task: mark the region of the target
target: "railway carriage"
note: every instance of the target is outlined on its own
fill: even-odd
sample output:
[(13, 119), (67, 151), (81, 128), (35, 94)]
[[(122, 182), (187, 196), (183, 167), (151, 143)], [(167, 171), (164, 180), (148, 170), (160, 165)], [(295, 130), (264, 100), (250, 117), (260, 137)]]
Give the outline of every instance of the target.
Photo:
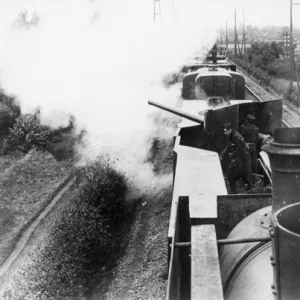
[[(148, 103), (183, 117), (174, 138), (174, 175), (172, 204), (168, 235), (169, 255), (169, 269), (167, 299), (270, 299), (274, 296), (278, 299), (300, 299), (299, 285), (297, 279), (300, 274), (300, 229), (300, 205), (296, 204), (300, 194), (300, 172), (299, 168), (300, 156), (300, 128), (282, 128), (282, 100), (260, 102), (246, 101), (243, 96), (244, 79), (235, 71), (217, 66), (213, 71), (208, 65), (186, 74), (183, 79), (182, 100), (182, 108), (175, 108), (150, 101)], [(259, 169), (257, 176), (257, 190), (246, 191), (241, 183), (237, 194), (228, 194), (226, 180), (223, 175), (223, 170), (229, 162), (220, 162), (219, 155), (227, 143), (223, 130), (223, 120), (229, 121), (233, 124), (233, 128), (238, 129), (248, 113), (255, 114), (260, 133), (271, 138), (264, 139), (268, 142), (258, 150), (263, 150), (258, 157)], [(236, 94), (241, 95), (241, 99), (236, 99)], [(288, 268), (292, 268), (292, 272), (288, 272)]]

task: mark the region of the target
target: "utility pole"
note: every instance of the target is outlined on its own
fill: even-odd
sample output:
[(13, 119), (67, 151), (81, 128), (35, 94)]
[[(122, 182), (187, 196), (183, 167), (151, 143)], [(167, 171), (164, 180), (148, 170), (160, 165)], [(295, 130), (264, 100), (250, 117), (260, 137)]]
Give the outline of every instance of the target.
[(245, 56), (246, 52), (246, 41), (245, 26), (244, 11), (244, 10), (243, 8), (243, 53)]
[(236, 6), (235, 9), (235, 22), (234, 37), (234, 55), (236, 58), (237, 54), (237, 36), (236, 21)]
[(223, 37), (222, 26), (220, 29), (220, 43), (222, 47), (223, 45)]
[(226, 49), (228, 52), (228, 39), (227, 26), (227, 21), (226, 23)]
[(293, 0), (290, 0), (290, 59), (291, 77), (291, 84), (293, 87), (293, 78), (295, 74), (297, 79), (297, 84), (299, 96), (300, 96), (300, 87), (298, 74), (296, 64), (294, 60), (294, 47), (293, 30), (293, 13), (292, 9), (293, 5), (300, 5), (300, 3), (293, 3)]
[(161, 18), (161, 13), (160, 0), (154, 0), (154, 23), (159, 15), (160, 20)]
[(290, 48), (289, 54), (290, 58), (290, 67), (292, 77), (291, 80), (292, 81), (294, 80), (292, 79), (294, 74), (293, 69), (294, 71), (294, 51), (293, 34), (293, 18), (292, 7), (293, 5), (292, 0), (290, 0), (290, 42), (289, 40)]

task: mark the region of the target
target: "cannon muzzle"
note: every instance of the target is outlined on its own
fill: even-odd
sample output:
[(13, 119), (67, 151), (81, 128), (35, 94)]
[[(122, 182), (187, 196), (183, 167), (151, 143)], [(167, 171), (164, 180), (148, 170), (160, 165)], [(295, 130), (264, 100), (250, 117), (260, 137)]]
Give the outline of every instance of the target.
[(157, 107), (182, 117), (200, 124), (203, 124), (204, 122), (204, 118), (201, 116), (194, 115), (184, 111), (184, 110), (176, 108), (163, 104), (150, 100), (149, 99), (148, 104), (149, 104)]

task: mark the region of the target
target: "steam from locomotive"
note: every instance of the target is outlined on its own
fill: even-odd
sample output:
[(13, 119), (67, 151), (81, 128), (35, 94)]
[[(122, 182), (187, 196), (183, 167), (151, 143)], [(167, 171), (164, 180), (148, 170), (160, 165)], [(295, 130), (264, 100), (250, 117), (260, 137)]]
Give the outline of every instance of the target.
[(200, 33), (196, 30), (201, 24), (196, 27), (184, 27), (182, 23), (176, 25), (165, 20), (159, 23), (153, 23), (151, 7), (134, 0), (117, 3), (79, 0), (71, 3), (67, 1), (30, 1), (11, 4), (7, 1), (6, 11), (2, 10), (0, 18), (2, 23), (0, 53), (1, 86), (9, 94), (15, 95), (21, 101), (23, 112), (40, 106), (44, 122), (49, 125), (58, 126), (65, 123), (69, 113), (74, 115), (80, 128), (85, 127), (89, 134), (90, 147), (84, 152), (85, 158), (94, 158), (102, 148), (116, 158), (121, 156), (122, 168), (128, 170), (129, 166), (150, 173), (148, 166), (138, 166), (138, 162), (142, 163), (145, 152), (147, 138), (153, 131), (153, 127), (147, 116), (148, 112), (147, 99), (161, 101), (171, 100), (174, 104), (179, 95), (180, 89), (166, 89), (161, 85), (162, 77), (167, 73), (177, 69), (192, 52), (203, 45), (210, 44), (214, 37), (208, 31)]

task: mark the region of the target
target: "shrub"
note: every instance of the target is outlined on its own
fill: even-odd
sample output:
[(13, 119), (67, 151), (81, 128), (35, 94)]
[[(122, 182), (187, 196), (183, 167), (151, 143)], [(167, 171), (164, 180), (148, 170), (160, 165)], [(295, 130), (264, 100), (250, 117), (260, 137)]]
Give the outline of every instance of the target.
[(14, 125), (15, 119), (19, 116), (21, 111), (20, 106), (16, 103), (15, 99), (4, 94), (3, 90), (0, 89), (0, 133), (1, 137), (9, 133), (9, 128), (10, 128)]
[(16, 122), (13, 127), (9, 130), (10, 134), (5, 142), (5, 150), (19, 150), (27, 154), (31, 149), (35, 148), (40, 149), (44, 149), (48, 146), (49, 142), (49, 138), (51, 134), (51, 130), (49, 127), (42, 125), (40, 121), (39, 114), (35, 113), (36, 114), (28, 114), (22, 115), (16, 119)]
[(41, 246), (37, 252), (31, 254), (32, 265), (22, 270), (22, 274), (26, 282), (19, 280), (15, 283), (18, 287), (13, 296), (17, 299), (31, 300), (69, 299), (81, 299), (90, 286), (97, 271), (101, 266), (105, 266), (111, 254), (115, 252), (119, 244), (115, 239), (115, 234), (119, 228), (122, 220), (128, 215), (124, 204), (126, 189), (124, 176), (116, 171), (107, 160), (103, 158), (79, 170), (78, 178), (78, 193), (74, 193), (74, 199), (72, 205), (63, 212), (62, 218), (57, 221), (46, 244)]
[(21, 109), (19, 104), (14, 97), (8, 96), (4, 93), (4, 91), (0, 89), (0, 102), (6, 105), (11, 111), (13, 115), (14, 120), (15, 119), (19, 117), (21, 113)]
[(261, 83), (265, 85), (269, 85), (271, 80), (271, 76), (264, 70), (260, 68), (256, 61), (254, 61), (251, 63), (250, 63), (245, 59), (237, 57), (230, 57), (230, 59), (231, 59), (247, 72), (251, 75)]
[(85, 183), (80, 190), (80, 196), (83, 201), (87, 201), (96, 208), (103, 216), (102, 221), (110, 232), (114, 232), (120, 223), (124, 209), (123, 203), (126, 191), (125, 177), (112, 168), (110, 160), (108, 156), (102, 156), (101, 158), (83, 168), (79, 171), (79, 175)]
[(69, 123), (66, 127), (61, 127), (57, 129), (53, 129), (48, 126), (41, 124), (40, 115), (38, 111), (33, 114), (27, 114), (21, 115), (17, 118), (13, 127), (9, 129), (9, 135), (5, 138), (3, 147), (5, 152), (16, 150), (20, 150), (24, 153), (28, 153), (32, 149), (48, 150), (57, 160), (70, 159), (74, 159), (76, 155), (76, 148), (77, 144), (81, 143), (85, 134), (83, 130), (78, 134), (75, 132), (74, 125), (75, 121), (73, 117), (70, 118)]
[(76, 155), (77, 153), (76, 149), (78, 145), (82, 145), (86, 134), (86, 130), (82, 130), (78, 133), (76, 133), (75, 126), (75, 119), (71, 115), (69, 123), (66, 127), (61, 127), (57, 129), (51, 131), (50, 142), (48, 145), (47, 150), (58, 160), (72, 160), (76, 159)]
[(291, 84), (289, 84), (289, 85), (285, 92), (284, 93), (284, 97), (292, 103), (297, 107), (299, 107), (299, 102), (298, 97), (297, 88), (296, 88)]

